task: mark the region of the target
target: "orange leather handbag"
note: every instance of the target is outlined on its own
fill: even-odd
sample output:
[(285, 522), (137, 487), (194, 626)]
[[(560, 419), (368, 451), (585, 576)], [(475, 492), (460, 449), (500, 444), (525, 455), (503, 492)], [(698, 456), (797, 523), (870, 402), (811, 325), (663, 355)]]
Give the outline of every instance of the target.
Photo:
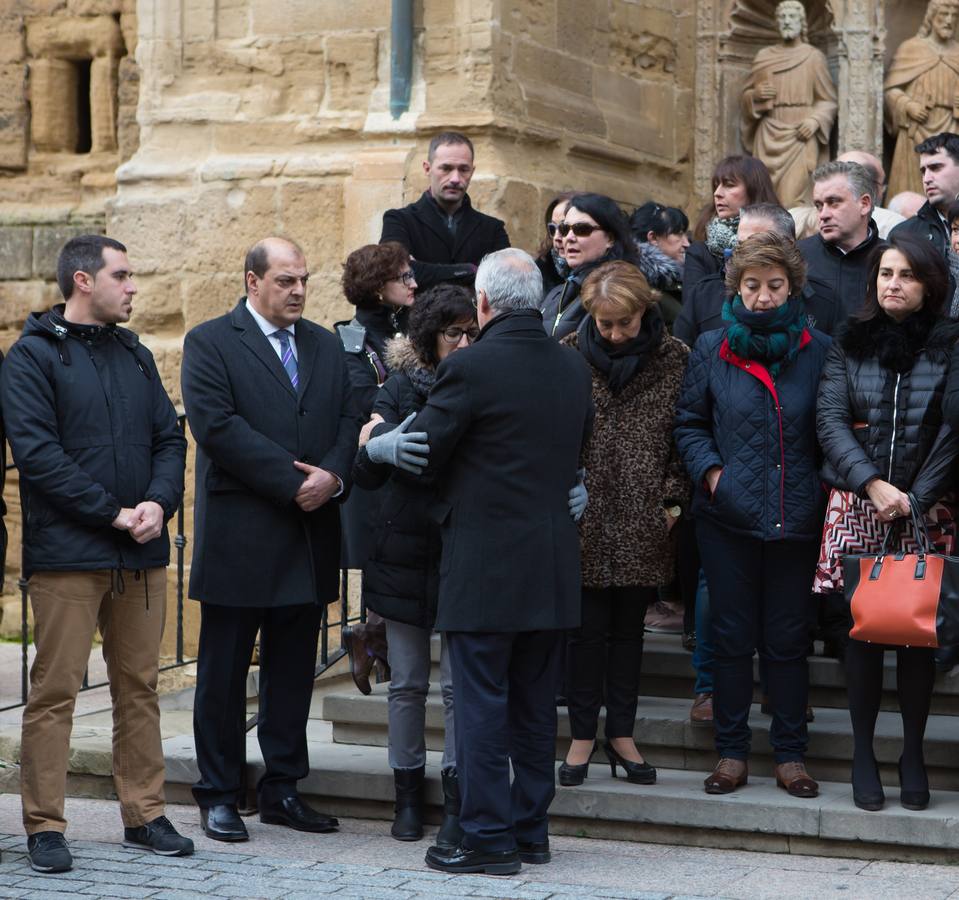
[[(911, 522), (918, 548), (917, 553), (891, 552), (898, 523), (891, 523), (879, 555), (851, 555), (843, 557), (843, 573), (846, 599), (849, 603), (853, 622), (849, 637), (861, 641), (895, 646), (936, 647), (959, 643), (959, 558), (931, 552), (925, 524), (914, 497), (910, 494)], [(910, 526), (907, 518), (902, 526)]]

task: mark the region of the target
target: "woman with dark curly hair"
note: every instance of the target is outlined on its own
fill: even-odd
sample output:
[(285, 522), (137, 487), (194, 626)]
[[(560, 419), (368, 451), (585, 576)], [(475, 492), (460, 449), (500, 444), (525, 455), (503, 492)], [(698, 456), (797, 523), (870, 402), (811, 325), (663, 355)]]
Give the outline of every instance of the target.
[(818, 476), (815, 425), (817, 386), (830, 338), (807, 328), (802, 296), (806, 266), (794, 243), (770, 232), (752, 236), (737, 247), (726, 266), (725, 328), (703, 333), (694, 346), (677, 408), (675, 440), (694, 487), (693, 511), (702, 565), (708, 586), (714, 662), (713, 711), (718, 764), (704, 782), (706, 793), (728, 793), (747, 782), (751, 733), (748, 721), (753, 692), (753, 655), (760, 646), (765, 660), (772, 719), (770, 733), (777, 783), (794, 797), (815, 797), (819, 787), (806, 771), (809, 601), (823, 519), (824, 494)]
[[(398, 841), (421, 839), (425, 752), (425, 711), (431, 665), (430, 640), (436, 613), (441, 545), (439, 529), (428, 513), (436, 494), (431, 478), (411, 476), (399, 468), (371, 462), (362, 437), (353, 472), (354, 483), (369, 490), (382, 487), (383, 501), (374, 534), (374, 549), (362, 572), (365, 603), (386, 619), (388, 659), (392, 675), (389, 691), (389, 757), (395, 780), (396, 814), (391, 833)], [(407, 335), (390, 340), (385, 355), (393, 371), (379, 393), (374, 408), (374, 435), (397, 425), (422, 408), (436, 376), (437, 366), (451, 353), (469, 345), (479, 333), (470, 290), (460, 286), (443, 283), (419, 295), (410, 311)], [(452, 713), (452, 688), (445, 645), (441, 654), (440, 674), (446, 726), (442, 772), (445, 817), (436, 843), (442, 847), (457, 847), (461, 836), (458, 823), (459, 800)]]
[[(408, 309), (413, 302), (416, 285), (407, 249), (396, 241), (362, 246), (350, 253), (344, 264), (342, 285), (346, 299), (357, 308), (355, 316), (350, 322), (338, 322), (335, 327), (345, 349), (357, 417), (364, 422), (369, 418), (379, 390), (390, 374), (384, 346), (390, 338), (405, 332)], [(369, 677), (375, 664), (385, 679), (387, 672), (385, 638), (385, 626), (375, 614), (365, 623), (344, 628), (342, 639), (349, 654), (352, 674), (357, 687), (364, 695), (371, 692)], [(353, 490), (342, 508), (343, 556), (346, 568), (361, 569), (372, 550), (371, 538), (378, 507), (377, 499), (361, 488)]]
[(591, 271), (604, 262), (617, 259), (622, 259), (635, 264), (637, 260), (635, 244), (625, 216), (619, 206), (609, 197), (593, 193), (576, 194), (569, 202), (563, 219), (558, 228), (563, 240), (563, 255), (571, 271), (566, 280), (552, 289), (545, 297), (543, 306), (544, 328), (559, 340), (576, 330), (586, 314), (578, 298), (584, 280)]

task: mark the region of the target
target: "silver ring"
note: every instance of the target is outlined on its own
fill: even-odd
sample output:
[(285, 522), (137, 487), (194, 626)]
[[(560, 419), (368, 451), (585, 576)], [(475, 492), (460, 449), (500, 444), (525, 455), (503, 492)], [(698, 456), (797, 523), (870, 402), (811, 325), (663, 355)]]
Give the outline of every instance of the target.
[(889, 514), (890, 518), (894, 518), (898, 515), (898, 511), (894, 510)]

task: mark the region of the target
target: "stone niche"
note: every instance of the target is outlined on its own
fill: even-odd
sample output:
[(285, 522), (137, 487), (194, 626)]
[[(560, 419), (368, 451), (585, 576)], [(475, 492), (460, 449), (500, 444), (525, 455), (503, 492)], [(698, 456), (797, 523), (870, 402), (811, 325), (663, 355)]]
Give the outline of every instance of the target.
[(31, 113), (31, 143), (36, 151), (62, 153), (114, 152), (117, 148), (117, 74), (119, 61), (125, 50), (119, 23), (115, 17), (104, 15), (91, 17), (45, 17), (30, 21), (27, 26)]
[[(702, 200), (710, 196), (713, 165), (724, 155), (743, 152), (739, 129), (739, 97), (757, 50), (779, 41), (774, 15), (778, 0), (697, 0), (696, 113), (694, 191)], [(839, 110), (831, 141), (833, 152), (860, 149), (879, 154), (882, 148), (882, 84), (885, 35), (880, 0), (805, 0), (809, 42), (825, 53), (839, 96)], [(899, 0), (903, 7), (912, 7), (916, 0)]]

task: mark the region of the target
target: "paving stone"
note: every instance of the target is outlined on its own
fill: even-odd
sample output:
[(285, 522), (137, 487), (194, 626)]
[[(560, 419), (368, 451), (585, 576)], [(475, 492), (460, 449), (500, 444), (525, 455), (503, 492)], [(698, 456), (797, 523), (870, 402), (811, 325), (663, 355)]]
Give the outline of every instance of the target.
[(377, 888), (369, 886), (359, 886), (354, 888), (347, 886), (333, 896), (338, 897), (362, 898), (362, 900), (410, 900), (416, 896), (412, 892), (391, 888)]
[(287, 889), (279, 885), (272, 879), (268, 877), (246, 877), (230, 875), (218, 877), (207, 883), (207, 891), (216, 895), (234, 898), (263, 898), (267, 900), (282, 897), (287, 893)]
[[(412, 878), (398, 885), (401, 889), (411, 891), (418, 895), (428, 895), (433, 898), (440, 894), (448, 894), (454, 889), (456, 885), (447, 880), (445, 881), (434, 881)], [(460, 894), (458, 896), (462, 897), (464, 895)]]
[[(137, 872), (141, 872), (155, 878), (174, 877), (181, 880), (204, 880), (210, 877), (212, 873), (205, 869), (169, 866), (170, 862), (178, 858), (170, 858), (160, 862), (144, 865), (134, 864)], [(209, 865), (209, 861), (203, 861), (203, 865)]]
[(195, 893), (209, 893), (217, 879), (215, 877), (203, 881), (161, 876), (150, 881), (147, 886), (154, 886), (157, 890), (168, 889), (187, 891), (191, 891)]
[(359, 864), (346, 864), (325, 862), (321, 864), (324, 869), (331, 871), (338, 871), (342, 873), (357, 875), (373, 875), (384, 871), (384, 867), (378, 867)]
[(91, 895), (101, 898), (134, 898), (145, 898), (152, 897), (156, 892), (156, 887), (150, 887), (146, 888), (127, 885), (111, 884), (113, 885), (95, 885), (80, 892), (83, 895)]
[[(38, 890), (30, 889), (19, 895), (30, 899), (28, 900), (77, 900), (78, 894), (74, 892), (66, 892), (54, 890)], [(23, 890), (19, 886), (16, 890)]]
[(252, 877), (260, 877), (270, 872), (275, 868), (271, 865), (260, 865), (252, 863), (235, 862), (221, 858), (214, 862), (206, 863), (204, 869), (208, 868), (217, 872), (226, 874), (245, 875)]
[(70, 872), (51, 875), (43, 875), (28, 869), (26, 875), (17, 882), (18, 887), (40, 891), (72, 893), (78, 893), (82, 888), (92, 886), (94, 882), (91, 876), (87, 875), (86, 879), (69, 878)]
[(198, 897), (209, 896), (196, 893), (195, 891), (177, 890), (165, 890), (153, 895), (152, 900), (197, 900)]
[[(506, 898), (506, 900), (547, 900), (551, 892), (541, 890), (532, 882), (524, 884), (521, 888), (514, 888), (493, 884), (473, 888), (466, 893), (470, 897)], [(455, 881), (451, 887), (459, 887)]]
[(389, 888), (399, 886), (403, 881), (408, 880), (407, 876), (395, 873), (389, 870), (373, 875), (363, 875), (341, 874), (337, 881), (351, 886), (358, 885), (360, 886), (367, 885), (374, 887), (382, 887)]
[(421, 881), (448, 881), (458, 876), (433, 871), (428, 871), (396, 869), (389, 870), (395, 874), (400, 875)]

